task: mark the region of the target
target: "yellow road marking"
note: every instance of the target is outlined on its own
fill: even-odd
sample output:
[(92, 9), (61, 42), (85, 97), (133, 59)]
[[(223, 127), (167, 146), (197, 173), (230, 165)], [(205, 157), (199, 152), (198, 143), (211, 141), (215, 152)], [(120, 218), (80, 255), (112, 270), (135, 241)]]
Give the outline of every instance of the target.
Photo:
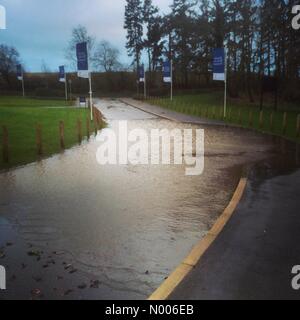
[(173, 293), (176, 288), (193, 269), (199, 262), (201, 258), (207, 250), (216, 239), (232, 216), (238, 205), (244, 193), (247, 183), (247, 178), (241, 178), (238, 186), (229, 204), (222, 214), (218, 219), (211, 230), (208, 232), (207, 236), (203, 239), (194, 247), (190, 253), (184, 260), (176, 269), (163, 283), (148, 299), (153, 301), (162, 300), (166, 300)]

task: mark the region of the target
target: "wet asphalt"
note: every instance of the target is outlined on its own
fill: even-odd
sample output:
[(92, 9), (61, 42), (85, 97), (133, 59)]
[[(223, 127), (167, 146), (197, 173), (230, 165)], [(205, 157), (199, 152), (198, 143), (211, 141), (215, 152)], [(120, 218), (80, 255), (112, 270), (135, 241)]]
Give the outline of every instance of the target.
[(278, 163), (265, 162), (252, 169), (247, 188), (243, 197), (234, 215), (218, 238), (208, 250), (196, 267), (170, 297), (171, 300), (184, 299), (208, 300), (213, 299), (229, 300), (236, 299), (242, 300), (249, 299), (270, 300), (300, 299), (300, 291), (292, 288), (292, 279), (296, 276), (292, 274), (292, 267), (300, 264), (300, 218), (299, 214), (300, 202), (299, 198), (300, 178), (300, 170), (296, 169), (292, 172), (287, 172), (284, 167), (277, 171), (274, 177), (267, 176), (261, 173), (278, 167)]
[[(248, 184), (242, 199), (231, 219), (217, 239), (207, 251), (197, 266), (176, 289), (168, 300), (271, 300), (300, 299), (300, 291), (293, 288), (292, 281), (295, 276), (292, 272), (293, 267), (300, 264), (300, 172), (299, 168), (300, 162), (299, 146), (281, 139), (277, 139), (278, 153), (274, 156), (249, 167)], [(168, 116), (168, 111), (147, 105), (141, 105), (143, 109), (148, 109), (155, 113), (163, 113), (164, 116)], [(180, 115), (171, 111), (170, 115), (173, 119), (180, 120)], [(199, 120), (184, 116), (184, 121), (194, 122)], [(132, 100), (126, 102), (136, 104)]]
[[(184, 116), (177, 113), (167, 114), (165, 110), (144, 105), (139, 106), (152, 113), (144, 112), (119, 101), (106, 99), (97, 101), (97, 106), (107, 118), (109, 128), (116, 128), (120, 120), (128, 120), (129, 129), (176, 128), (201, 128), (205, 130), (205, 169), (203, 175), (196, 177), (185, 177), (183, 166), (99, 166), (96, 160), (96, 153), (100, 143), (94, 138), (51, 158), (0, 174), (0, 264), (6, 266), (8, 278), (8, 290), (0, 293), (0, 299), (145, 299), (153, 292), (188, 253), (197, 241), (204, 237), (229, 202), (244, 168), (264, 164), (253, 171), (254, 187), (272, 179), (266, 173), (275, 178), (296, 172), (295, 153), (281, 142), (251, 131), (226, 127), (219, 123), (210, 122), (197, 118)], [(202, 280), (191, 278), (194, 286), (183, 283), (174, 294), (174, 299), (197, 299)], [(221, 292), (212, 283), (207, 287)], [(250, 198), (246, 207), (254, 205)], [(258, 197), (261, 201), (270, 194)], [(164, 118), (158, 117), (157, 111), (163, 114)], [(266, 215), (260, 211), (260, 220)], [(285, 205), (291, 208), (289, 199)], [(269, 200), (265, 200), (267, 208)], [(205, 297), (210, 297), (209, 291)], [(270, 199), (279, 199), (279, 196)]]

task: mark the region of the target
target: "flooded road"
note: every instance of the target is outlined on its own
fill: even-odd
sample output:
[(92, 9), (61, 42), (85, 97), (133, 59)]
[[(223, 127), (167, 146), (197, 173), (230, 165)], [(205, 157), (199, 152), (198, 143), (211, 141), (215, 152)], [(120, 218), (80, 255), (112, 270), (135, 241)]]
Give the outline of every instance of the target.
[[(270, 138), (245, 130), (202, 125), (205, 132), (205, 169), (201, 176), (185, 176), (185, 166), (131, 166), (100, 166), (96, 160), (96, 152), (100, 144), (95, 138), (52, 158), (7, 172), (0, 173), (0, 264), (7, 268), (7, 291), (0, 293), (0, 299), (145, 299), (152, 293), (187, 254), (197, 241), (206, 234), (227, 205), (239, 180), (243, 167), (274, 156), (276, 147)], [(147, 130), (155, 129), (194, 128), (199, 126), (178, 123), (155, 117), (115, 100), (101, 100), (97, 105), (107, 119), (109, 128), (115, 128), (120, 120), (128, 120), (129, 129), (140, 128)]]

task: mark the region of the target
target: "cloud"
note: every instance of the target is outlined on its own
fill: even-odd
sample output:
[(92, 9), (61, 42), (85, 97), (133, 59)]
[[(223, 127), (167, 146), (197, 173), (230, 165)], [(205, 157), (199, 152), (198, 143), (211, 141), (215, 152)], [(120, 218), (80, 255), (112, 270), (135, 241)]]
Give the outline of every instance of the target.
[[(120, 49), (124, 61), (128, 59), (125, 51), (126, 31), (123, 29), (124, 17), (125, 0), (56, 0), (2, 0), (1, 4), (5, 6), (7, 11), (7, 30), (1, 30), (1, 42), (15, 46), (19, 51), (28, 69), (39, 72), (42, 60), (46, 61), (51, 69), (56, 70), (57, 66), (64, 62), (64, 51), (70, 38), (72, 28), (77, 25), (81, 24), (87, 27), (90, 33), (100, 40), (104, 39), (109, 41)], [(158, 5), (165, 13), (173, 0), (154, 0), (154, 4)]]

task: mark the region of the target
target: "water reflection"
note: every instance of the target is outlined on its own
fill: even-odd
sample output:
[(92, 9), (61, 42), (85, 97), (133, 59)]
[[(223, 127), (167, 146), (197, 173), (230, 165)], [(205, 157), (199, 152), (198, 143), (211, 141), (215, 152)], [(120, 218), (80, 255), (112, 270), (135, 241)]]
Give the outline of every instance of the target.
[[(205, 130), (205, 144), (206, 154), (204, 175), (193, 177), (185, 176), (185, 166), (99, 166), (96, 160), (97, 141), (92, 137), (89, 142), (46, 160), (5, 173), (0, 174), (0, 217), (9, 221), (16, 222), (18, 241), (46, 250), (62, 252), (61, 257), (71, 259), (81, 273), (73, 276), (79, 278), (81, 274), (90, 274), (100, 280), (102, 285), (97, 291), (97, 298), (144, 298), (152, 292), (178, 263), (182, 260), (197, 241), (203, 237), (226, 206), (238, 182), (243, 166), (272, 157), (276, 148), (272, 139), (263, 137), (250, 131), (202, 125)], [(106, 100), (99, 103), (100, 108), (108, 120), (110, 126), (115, 127), (119, 120), (129, 120), (129, 128), (141, 128), (148, 130), (156, 128), (179, 129), (196, 128), (192, 125), (180, 124), (157, 118), (115, 101)], [(54, 295), (49, 281), (44, 284), (45, 297)], [(16, 281), (14, 285), (22, 298), (21, 284)], [(95, 297), (95, 293), (87, 291), (83, 297), (88, 298)]]

